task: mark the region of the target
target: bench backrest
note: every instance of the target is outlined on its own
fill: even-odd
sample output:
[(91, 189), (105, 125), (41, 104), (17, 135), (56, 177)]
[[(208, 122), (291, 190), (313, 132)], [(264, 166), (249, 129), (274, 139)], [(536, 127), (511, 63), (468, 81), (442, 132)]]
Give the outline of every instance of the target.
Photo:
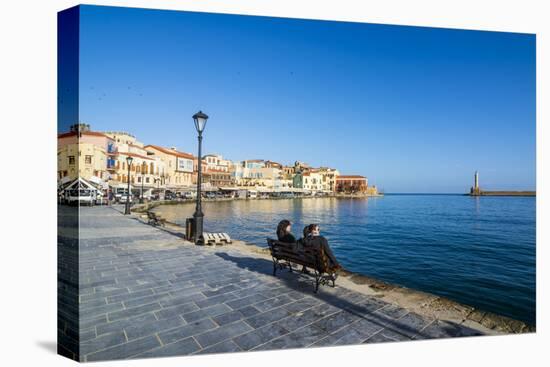
[(272, 239), (267, 239), (267, 241), (272, 257), (286, 260), (312, 268), (314, 268), (321, 272), (326, 272), (328, 269), (328, 262), (323, 250), (319, 248), (304, 246), (297, 243), (287, 243)]

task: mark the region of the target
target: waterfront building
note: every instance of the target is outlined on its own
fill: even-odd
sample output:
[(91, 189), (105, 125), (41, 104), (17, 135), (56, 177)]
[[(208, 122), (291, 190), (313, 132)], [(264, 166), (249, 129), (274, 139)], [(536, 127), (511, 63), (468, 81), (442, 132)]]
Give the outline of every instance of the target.
[(243, 179), (245, 171), (246, 170), (244, 166), (244, 161), (232, 161), (230, 165), (230, 169), (229, 171), (232, 179), (235, 184), (240, 184)]
[(215, 154), (208, 154), (203, 157), (203, 161), (206, 163), (205, 168), (208, 170), (227, 172), (229, 172), (230, 171), (231, 161), (223, 158), (221, 155)]
[(207, 168), (207, 170), (203, 172), (207, 177), (207, 181), (211, 187), (220, 188), (225, 188), (232, 187), (234, 182), (232, 178), (231, 173), (227, 171), (213, 169)]
[(165, 167), (164, 163), (160, 158), (150, 155), (141, 142), (133, 135), (127, 132), (107, 131), (103, 133), (109, 137), (116, 143), (116, 153), (113, 164), (109, 167), (109, 176), (108, 183), (111, 188), (126, 188), (128, 181), (128, 175), (127, 158), (132, 157), (133, 161), (130, 167), (130, 182), (136, 195), (139, 191), (139, 196), (149, 197), (154, 189), (158, 187), (157, 180), (161, 180), (165, 175)]
[(147, 145), (143, 148), (147, 151), (148, 156), (155, 158), (160, 162), (162, 162), (163, 169), (163, 173), (160, 178), (161, 180), (161, 184), (166, 189), (176, 192), (188, 189), (193, 186), (194, 164), (195, 157), (192, 154), (179, 151), (174, 147), (168, 148), (155, 145)]
[(309, 171), (312, 167), (308, 164), (304, 162), (299, 161), (295, 161), (294, 166), (294, 174), (301, 172), (305, 172)]
[(266, 168), (276, 168), (280, 170), (283, 170), (283, 165), (277, 162), (275, 162), (267, 160), (264, 164)]
[(287, 189), (290, 189), (294, 187), (294, 184), (293, 179), (289, 179), (284, 177), (284, 174), (283, 177), (277, 180), (275, 180), (275, 185), (274, 189), (278, 191), (283, 191)]
[(316, 168), (306, 167), (295, 165), (296, 172), (293, 177), (293, 184), (295, 188), (299, 188), (311, 191), (336, 192), (336, 179), (339, 175), (339, 171), (336, 169), (326, 167)]
[(295, 166), (283, 166), (282, 171), (284, 177), (288, 179), (292, 179), (295, 173), (296, 173), (294, 167)]
[(81, 123), (71, 126), (70, 131), (58, 135), (58, 180), (65, 182), (72, 181), (80, 177), (86, 180), (90, 180), (94, 177), (93, 181), (99, 182), (108, 180), (110, 170), (114, 167), (114, 163), (117, 152), (115, 141), (104, 133), (91, 131), (90, 125)]
[[(205, 159), (202, 159), (201, 163), (202, 167), (201, 166), (202, 173), (201, 177), (202, 181), (201, 182), (201, 186), (203, 190), (208, 191), (212, 189), (213, 185), (211, 185), (211, 174), (207, 168), (207, 163)], [(194, 156), (193, 159), (193, 167), (192, 182), (193, 188), (196, 188), (197, 183), (198, 179), (198, 157)]]
[(303, 189), (309, 191), (323, 191), (323, 175), (316, 170), (310, 170), (301, 172), (295, 174), (293, 180), (293, 187)]
[(358, 175), (345, 175), (341, 176), (336, 176), (336, 192), (341, 193), (367, 193), (368, 189), (368, 181), (366, 177)]
[(273, 189), (282, 185), (280, 181), (282, 178), (282, 169), (277, 167), (282, 167), (282, 165), (270, 163), (266, 166), (266, 161), (262, 160), (245, 160), (247, 161), (232, 162), (230, 173), (234, 183), (238, 186), (251, 187), (260, 187)]
[(158, 167), (155, 163), (154, 159), (142, 154), (134, 153), (126, 151), (122, 151), (117, 154), (115, 162), (115, 166), (110, 176), (109, 185), (114, 188), (116, 187), (125, 188), (128, 181), (128, 173), (127, 158), (131, 156), (133, 160), (130, 169), (130, 182), (134, 189), (139, 190), (143, 186), (144, 190), (149, 190), (154, 188), (155, 179), (159, 178), (161, 175), (158, 171)]
[(248, 181), (248, 186), (258, 186), (272, 189), (279, 186), (279, 181), (282, 177), (280, 168), (273, 168), (263, 167), (261, 168), (253, 168), (249, 169), (245, 177)]
[(379, 195), (379, 193), (376, 185), (371, 185), (373, 186), (367, 186), (366, 194), (369, 195), (374, 196)]
[[(75, 124), (68, 133), (58, 135), (58, 178), (61, 183), (71, 181), (78, 177), (100, 184), (108, 183), (111, 188), (125, 188), (128, 182), (128, 170), (126, 159), (130, 156), (134, 159), (131, 168), (130, 182), (135, 192), (143, 188), (146, 192), (145, 197), (149, 196), (153, 189), (160, 188), (177, 192), (195, 190), (198, 173), (198, 158), (189, 153), (155, 145), (145, 145), (136, 139), (131, 133), (113, 131), (93, 132), (88, 124)], [(270, 160), (256, 159), (232, 162), (217, 154), (207, 154), (202, 158), (203, 178), (203, 186), (206, 190), (238, 186), (242, 188), (278, 191), (295, 188), (316, 192), (346, 192), (377, 193), (376, 187), (369, 188), (365, 176), (340, 176), (338, 169), (326, 167), (313, 168), (308, 164), (300, 161), (288, 166)]]
[(243, 162), (245, 168), (252, 169), (256, 169), (263, 168), (267, 165), (265, 165), (265, 161), (261, 159), (255, 159), (251, 160), (245, 160), (244, 163)]
[(336, 192), (336, 178), (341, 175), (337, 169), (325, 167), (320, 168), (315, 171), (321, 176), (321, 186), (323, 191), (328, 192)]

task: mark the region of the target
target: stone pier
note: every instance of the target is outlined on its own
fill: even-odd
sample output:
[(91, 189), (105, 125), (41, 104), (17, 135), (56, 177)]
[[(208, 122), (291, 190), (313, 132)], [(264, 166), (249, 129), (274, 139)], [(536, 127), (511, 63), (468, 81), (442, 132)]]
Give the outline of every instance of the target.
[(122, 215), (116, 208), (108, 207), (80, 208), (79, 277), (79, 330), (70, 322), (60, 322), (60, 336), (68, 341), (78, 335), (80, 344), (78, 360), (88, 361), (279, 349), (403, 341), (464, 336), (483, 335), (483, 329), (422, 315), (393, 303), (340, 286), (333, 288), (322, 285), (318, 294), (314, 294), (311, 276), (283, 271), (273, 277), (271, 260), (231, 247), (198, 247), (186, 241), (177, 232), (147, 225), (135, 217)]

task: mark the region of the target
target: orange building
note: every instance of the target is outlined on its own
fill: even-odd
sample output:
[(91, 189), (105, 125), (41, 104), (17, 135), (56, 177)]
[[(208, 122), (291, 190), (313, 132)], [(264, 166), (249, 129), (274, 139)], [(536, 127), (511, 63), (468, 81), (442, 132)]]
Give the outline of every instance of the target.
[(336, 192), (341, 193), (367, 193), (368, 181), (366, 177), (358, 175), (346, 175), (342, 176), (336, 176)]

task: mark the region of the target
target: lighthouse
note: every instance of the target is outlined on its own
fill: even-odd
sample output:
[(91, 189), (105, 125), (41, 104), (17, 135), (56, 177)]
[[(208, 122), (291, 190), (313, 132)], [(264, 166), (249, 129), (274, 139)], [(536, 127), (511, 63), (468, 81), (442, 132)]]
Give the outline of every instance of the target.
[(474, 178), (474, 185), (470, 190), (470, 195), (474, 196), (478, 196), (481, 195), (481, 191), (479, 187), (479, 175), (478, 171), (475, 171)]

